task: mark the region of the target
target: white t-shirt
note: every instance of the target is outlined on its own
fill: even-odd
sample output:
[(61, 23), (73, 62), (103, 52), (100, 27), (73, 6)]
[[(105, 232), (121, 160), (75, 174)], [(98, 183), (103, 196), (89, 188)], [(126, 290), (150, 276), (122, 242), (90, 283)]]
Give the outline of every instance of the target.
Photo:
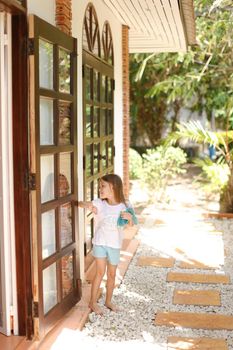
[(109, 247), (120, 249), (121, 247), (123, 236), (123, 230), (117, 226), (117, 221), (120, 215), (120, 212), (126, 210), (126, 204), (122, 203), (115, 205), (110, 205), (106, 200), (102, 200), (98, 198), (92, 201), (93, 205), (97, 208), (97, 213), (94, 217), (94, 222), (95, 230), (93, 239), (92, 243), (96, 245), (103, 245)]

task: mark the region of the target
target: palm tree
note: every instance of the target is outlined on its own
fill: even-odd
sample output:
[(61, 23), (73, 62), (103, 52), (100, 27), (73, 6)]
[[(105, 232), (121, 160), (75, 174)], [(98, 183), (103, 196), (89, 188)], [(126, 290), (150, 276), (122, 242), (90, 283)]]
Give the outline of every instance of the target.
[(224, 189), (220, 195), (220, 212), (233, 213), (233, 146), (233, 131), (223, 131), (219, 132), (209, 131), (204, 128), (199, 121), (189, 121), (191, 122), (177, 124), (177, 130), (169, 135), (166, 140), (166, 145), (171, 145), (175, 144), (182, 139), (182, 140), (187, 141), (193, 141), (199, 144), (204, 144), (213, 145), (229, 168), (229, 176), (227, 184)]

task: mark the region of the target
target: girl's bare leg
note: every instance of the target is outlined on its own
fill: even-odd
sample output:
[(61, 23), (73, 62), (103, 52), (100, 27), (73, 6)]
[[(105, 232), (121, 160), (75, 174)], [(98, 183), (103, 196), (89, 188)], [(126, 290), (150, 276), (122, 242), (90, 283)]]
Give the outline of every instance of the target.
[(116, 311), (118, 310), (117, 306), (112, 303), (111, 301), (115, 284), (115, 279), (117, 267), (117, 265), (112, 265), (108, 263), (107, 270), (107, 276), (106, 293), (106, 297), (105, 306), (112, 310), (112, 311)]
[(89, 304), (90, 309), (97, 314), (102, 315), (103, 313), (102, 309), (97, 305), (97, 299), (98, 293), (100, 286), (102, 280), (104, 276), (106, 268), (106, 258), (95, 258), (96, 266), (96, 273), (94, 278), (92, 282), (91, 294), (91, 298)]

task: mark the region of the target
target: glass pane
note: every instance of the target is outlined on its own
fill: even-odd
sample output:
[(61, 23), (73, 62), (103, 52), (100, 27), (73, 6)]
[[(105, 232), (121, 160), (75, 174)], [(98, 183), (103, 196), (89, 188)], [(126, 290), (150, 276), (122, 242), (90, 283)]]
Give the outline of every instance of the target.
[(70, 203), (66, 203), (60, 207), (60, 220), (61, 230), (60, 234), (61, 246), (62, 248), (69, 244), (73, 241), (72, 234), (72, 208)]
[(88, 100), (92, 99), (91, 89), (92, 73), (92, 69), (88, 67), (86, 67), (85, 76), (86, 92), (86, 100)]
[(61, 101), (60, 100), (58, 105), (59, 113), (59, 144), (62, 145), (66, 145), (71, 143), (71, 107), (69, 103)]
[(113, 101), (113, 80), (109, 78), (108, 87), (108, 102), (112, 103)]
[(101, 136), (105, 136), (106, 134), (106, 109), (101, 109), (100, 114), (100, 134)]
[(45, 314), (52, 308), (57, 304), (57, 288), (56, 269), (56, 263), (54, 263), (43, 271), (43, 290), (44, 310), (44, 314)]
[(109, 166), (113, 165), (113, 141), (109, 141), (111, 142), (108, 142), (108, 166)]
[(60, 153), (60, 165), (59, 184), (59, 192), (61, 197), (65, 196), (71, 193), (72, 189), (71, 174), (71, 153)]
[(93, 193), (94, 198), (93, 196), (94, 199), (99, 197), (99, 183), (97, 179), (95, 182), (94, 180), (94, 195)]
[(98, 137), (99, 135), (99, 123), (100, 117), (99, 119), (100, 109), (96, 107), (94, 109), (93, 124), (93, 133), (94, 133), (93, 137)]
[(93, 198), (92, 193), (93, 189), (92, 191), (93, 186), (93, 182), (89, 183), (87, 183), (86, 188), (86, 201), (91, 201)]
[(91, 114), (92, 110), (92, 107), (88, 105), (86, 105), (86, 137), (92, 137), (92, 118)]
[(113, 112), (112, 110), (108, 110), (108, 134), (111, 135), (113, 134)]
[(59, 91), (62, 92), (66, 93), (70, 93), (70, 52), (67, 51), (63, 49), (59, 48)]
[(108, 89), (109, 79), (110, 78), (106, 77), (105, 88), (105, 93), (104, 91), (105, 98), (105, 102), (108, 102)]
[(86, 175), (87, 177), (91, 175), (92, 175), (92, 159), (91, 161), (92, 155), (92, 145), (87, 145), (86, 148)]
[(53, 100), (46, 99), (44, 98), (40, 98), (40, 145), (52, 145), (54, 142), (54, 134), (53, 130), (54, 126), (53, 121)]
[(93, 90), (94, 98), (93, 96), (94, 101), (99, 101), (100, 95), (100, 83), (99, 85), (100, 81), (100, 76), (98, 72), (99, 71), (94, 70), (93, 73)]
[(106, 76), (102, 75), (102, 98), (105, 103), (107, 101), (106, 86)]
[(102, 161), (102, 167), (104, 171), (107, 167), (107, 142), (106, 142), (103, 144), (101, 157)]
[(99, 144), (94, 144), (94, 155), (93, 153), (94, 162), (93, 166), (94, 170), (94, 174), (98, 173), (99, 171), (99, 161), (100, 157)]
[(74, 272), (73, 271), (73, 255), (72, 253), (69, 255), (65, 255), (67, 256), (62, 257), (61, 261), (62, 267), (62, 294), (63, 298), (70, 293), (73, 289)]
[(43, 203), (51, 200), (54, 199), (54, 156), (52, 155), (44, 155), (46, 156), (41, 156), (41, 202)]
[(50, 43), (41, 39), (39, 39), (39, 83), (40, 87), (49, 89), (53, 89), (53, 45)]
[(44, 259), (56, 252), (55, 223), (55, 210), (51, 210), (42, 214), (42, 258)]

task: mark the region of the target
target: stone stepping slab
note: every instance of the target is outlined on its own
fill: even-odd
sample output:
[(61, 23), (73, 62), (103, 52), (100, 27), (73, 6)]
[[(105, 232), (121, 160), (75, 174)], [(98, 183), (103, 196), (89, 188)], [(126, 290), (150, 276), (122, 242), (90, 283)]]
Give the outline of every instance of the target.
[(167, 350), (219, 350), (228, 350), (227, 342), (223, 339), (199, 338), (191, 338), (177, 337), (173, 336), (168, 338), (168, 345)]
[(193, 274), (185, 273), (169, 272), (167, 275), (167, 282), (173, 282), (194, 283), (213, 284), (229, 284), (230, 280), (229, 276), (217, 274)]
[(159, 326), (176, 327), (190, 328), (197, 329), (208, 329), (215, 330), (219, 329), (228, 330), (233, 330), (233, 316), (226, 315), (220, 314), (195, 313), (178, 312), (158, 312), (155, 317), (155, 322), (154, 320), (155, 325)]
[(173, 296), (173, 304), (197, 305), (201, 305), (205, 306), (207, 305), (220, 306), (221, 304), (220, 293), (219, 291), (209, 290), (175, 290)]
[(203, 263), (199, 262), (195, 260), (189, 262), (183, 261), (178, 264), (179, 269), (180, 268), (187, 269), (211, 269), (209, 270), (215, 269), (220, 267), (220, 265), (207, 265)]
[(140, 266), (144, 266), (163, 267), (167, 268), (172, 267), (174, 266), (175, 260), (174, 258), (153, 257), (152, 257), (142, 256), (138, 258), (137, 265)]

